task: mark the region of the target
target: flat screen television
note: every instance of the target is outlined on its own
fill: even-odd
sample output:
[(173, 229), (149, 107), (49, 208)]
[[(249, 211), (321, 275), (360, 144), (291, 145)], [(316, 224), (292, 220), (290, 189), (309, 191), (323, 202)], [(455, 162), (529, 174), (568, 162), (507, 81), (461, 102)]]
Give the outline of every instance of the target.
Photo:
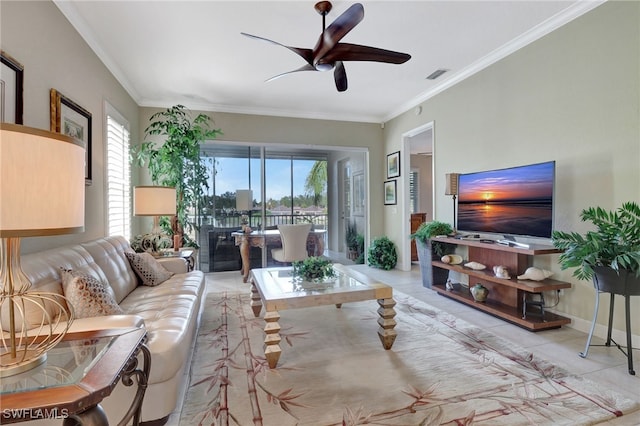
[(506, 237), (519, 236), (550, 238), (553, 230), (555, 167), (555, 161), (547, 162), (459, 175), (458, 198), (457, 229), (462, 232), (502, 234)]

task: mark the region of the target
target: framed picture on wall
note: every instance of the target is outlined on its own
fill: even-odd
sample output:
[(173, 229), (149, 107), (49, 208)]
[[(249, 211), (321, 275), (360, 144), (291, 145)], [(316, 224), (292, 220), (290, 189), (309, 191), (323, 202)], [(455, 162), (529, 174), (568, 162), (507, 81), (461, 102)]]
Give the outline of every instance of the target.
[(24, 69), (22, 65), (4, 51), (0, 51), (0, 63), (1, 67), (0, 74), (0, 122), (4, 122), (18, 124), (23, 124), (23, 95)]
[(85, 144), (85, 185), (91, 185), (92, 181), (92, 169), (91, 165), (92, 151), (91, 137), (92, 131), (92, 117), (91, 113), (56, 90), (51, 88), (50, 95), (50, 130), (56, 132), (64, 134), (82, 140)]
[(393, 205), (397, 204), (397, 185), (396, 180), (390, 180), (384, 182), (384, 205)]
[(398, 151), (387, 155), (387, 179), (395, 178), (400, 176), (400, 152)]

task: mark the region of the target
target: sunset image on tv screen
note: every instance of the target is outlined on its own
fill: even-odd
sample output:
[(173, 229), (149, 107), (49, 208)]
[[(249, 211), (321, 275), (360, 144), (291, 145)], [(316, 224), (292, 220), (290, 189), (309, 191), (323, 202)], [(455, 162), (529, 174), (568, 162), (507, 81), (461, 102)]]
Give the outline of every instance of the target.
[(545, 237), (551, 236), (553, 217), (553, 198), (555, 167), (555, 162), (542, 163), (505, 169), (459, 175), (458, 204), (459, 208), (458, 219), (459, 230)]

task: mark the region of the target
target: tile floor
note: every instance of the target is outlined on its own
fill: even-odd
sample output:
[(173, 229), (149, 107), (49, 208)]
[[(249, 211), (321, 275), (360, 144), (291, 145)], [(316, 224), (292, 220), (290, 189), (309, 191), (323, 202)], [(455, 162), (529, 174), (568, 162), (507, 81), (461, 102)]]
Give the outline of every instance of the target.
[[(429, 289), (422, 287), (418, 264), (414, 265), (411, 271), (387, 271), (371, 268), (365, 265), (354, 265), (353, 267), (391, 286), (396, 290), (410, 295), (431, 305), (455, 315), (460, 318), (489, 330), (494, 333), (562, 367), (571, 373), (585, 377), (600, 385), (615, 389), (629, 397), (640, 401), (640, 350), (634, 350), (636, 376), (628, 375), (626, 357), (615, 347), (591, 347), (587, 358), (578, 357), (578, 353), (584, 349), (587, 335), (569, 327), (533, 333), (440, 295)], [(207, 291), (241, 290), (249, 292), (249, 285), (243, 282), (238, 271), (207, 274)], [(640, 425), (640, 410), (619, 419), (603, 423), (603, 425), (632, 426)], [(168, 426), (179, 425), (179, 410), (169, 418)], [(604, 340), (595, 338), (592, 343), (602, 344)]]

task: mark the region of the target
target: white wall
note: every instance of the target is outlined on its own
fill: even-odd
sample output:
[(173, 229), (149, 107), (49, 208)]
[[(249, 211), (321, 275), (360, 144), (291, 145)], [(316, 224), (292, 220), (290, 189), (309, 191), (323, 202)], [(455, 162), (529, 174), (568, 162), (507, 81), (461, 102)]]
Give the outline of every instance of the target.
[[(400, 150), (402, 134), (434, 120), (435, 219), (451, 223), (453, 212), (451, 197), (444, 195), (444, 174), (452, 172), (462, 173), (553, 160), (557, 166), (555, 227), (560, 230), (584, 231), (588, 228), (578, 220), (582, 208), (593, 206), (615, 209), (628, 200), (640, 201), (640, 2), (608, 2), (422, 104), (422, 115), (416, 116), (411, 110), (385, 124), (385, 153)], [(571, 281), (574, 285), (561, 300), (557, 309), (575, 319), (580, 328), (592, 317), (594, 298), (592, 283), (572, 280), (570, 271), (560, 271), (556, 256), (544, 256), (538, 261), (538, 266), (553, 270), (557, 279)], [(398, 243), (404, 237), (400, 230), (400, 217), (385, 208), (385, 232)], [(622, 303), (616, 311), (615, 327), (624, 330)], [(632, 312), (640, 311), (640, 300), (632, 300)], [(602, 303), (600, 318), (604, 322), (607, 303)], [(403, 191), (399, 191), (399, 202), (404, 202)]]
[(66, 236), (33, 238), (23, 238), (22, 243), (23, 252), (30, 252), (93, 239), (105, 235), (104, 170), (104, 131), (103, 120), (105, 100), (109, 101), (118, 111), (130, 121), (132, 134), (138, 134), (138, 107), (51, 1), (1, 1), (0, 6), (0, 47), (24, 66), (24, 125), (45, 130), (50, 129), (50, 113), (49, 91), (54, 88), (92, 113), (92, 145), (93, 151), (92, 166), (93, 184), (86, 187), (85, 232)]

